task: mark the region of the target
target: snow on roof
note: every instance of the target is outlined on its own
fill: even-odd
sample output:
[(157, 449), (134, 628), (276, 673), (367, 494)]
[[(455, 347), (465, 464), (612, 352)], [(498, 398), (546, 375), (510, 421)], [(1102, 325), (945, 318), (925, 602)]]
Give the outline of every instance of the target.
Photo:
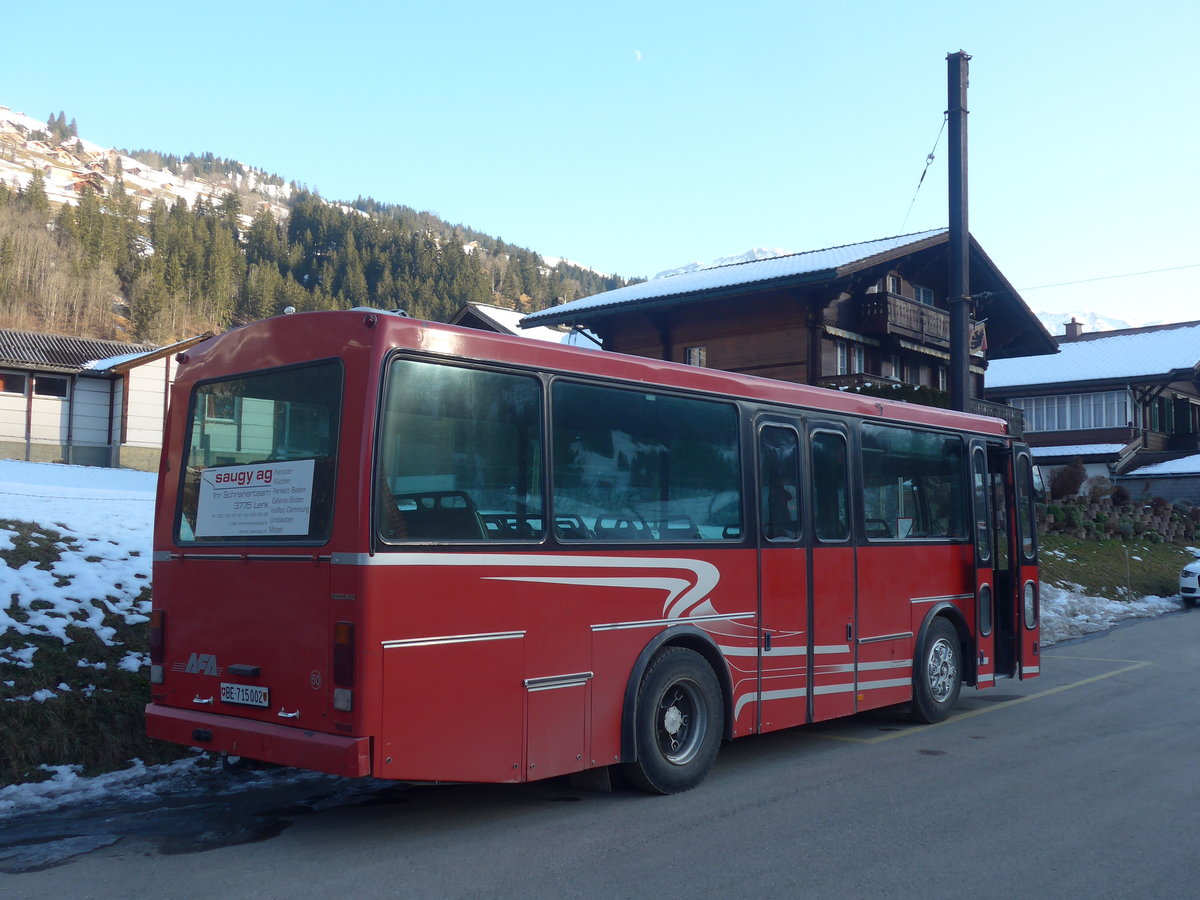
[(1097, 444), (1089, 444), (1037, 447), (1032, 447), (1031, 451), (1034, 459), (1099, 455), (1114, 455), (1119, 453), (1126, 445), (1118, 443), (1099, 443)]
[(490, 321), (506, 333), (548, 342), (572, 346), (595, 347), (600, 343), (598, 339), (584, 337), (577, 331), (565, 329), (561, 327), (539, 326), (528, 328), (521, 328), (519, 323), (526, 314), (516, 310), (479, 303), (469, 303), (470, 307), (477, 315)]
[(986, 379), (988, 389), (1115, 379), (1132, 379), (1162, 376), (1179, 369), (1193, 369), (1200, 361), (1200, 321), (1107, 332), (1060, 343), (1059, 353), (1054, 355), (992, 360), (988, 369)]
[(530, 314), (522, 320), (522, 327), (574, 320), (579, 314), (606, 308), (748, 285), (793, 279), (829, 272), (945, 234), (947, 229), (935, 230), (777, 257), (740, 262), (671, 275), (609, 291)]
[(1196, 454), (1139, 467), (1128, 472), (1128, 476), (1146, 477), (1152, 476), (1189, 475), (1200, 475), (1200, 454)]

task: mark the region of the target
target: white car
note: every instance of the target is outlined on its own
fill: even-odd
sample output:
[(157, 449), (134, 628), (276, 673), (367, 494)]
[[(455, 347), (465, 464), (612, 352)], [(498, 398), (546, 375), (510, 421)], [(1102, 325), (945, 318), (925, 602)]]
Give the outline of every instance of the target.
[(1195, 606), (1200, 598), (1200, 559), (1185, 566), (1182, 570), (1180, 576), (1180, 594), (1186, 606)]

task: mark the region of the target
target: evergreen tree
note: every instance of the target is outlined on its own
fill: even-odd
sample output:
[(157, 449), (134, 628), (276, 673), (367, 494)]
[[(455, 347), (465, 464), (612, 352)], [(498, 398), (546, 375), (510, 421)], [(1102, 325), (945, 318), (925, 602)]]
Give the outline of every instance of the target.
[(25, 207), (40, 216), (49, 216), (49, 201), (46, 193), (44, 177), (40, 169), (35, 169), (29, 183), (18, 194)]

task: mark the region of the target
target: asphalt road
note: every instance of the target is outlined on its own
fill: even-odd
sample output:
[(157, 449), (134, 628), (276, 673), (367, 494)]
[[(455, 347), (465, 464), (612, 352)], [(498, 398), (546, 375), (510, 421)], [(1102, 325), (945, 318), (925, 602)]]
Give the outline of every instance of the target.
[[(23, 865), (10, 839), (0, 887), (4, 899), (75, 897), (685, 897), (689, 896), (998, 898), (1047, 897), (1194, 897), (1200, 832), (1200, 609), (1143, 621), (1047, 650), (1040, 679), (1001, 682), (988, 692), (966, 691), (954, 717), (937, 726), (913, 726), (894, 710), (737, 742), (724, 748), (712, 776), (696, 790), (673, 797), (580, 791), (561, 780), (518, 786), (413, 787), (380, 783), (306, 783), (224, 805), (219, 823), (203, 803), (181, 800), (169, 809), (108, 815), (77, 854), (50, 868)], [(61, 821), (40, 825), (43, 842), (82, 839)]]

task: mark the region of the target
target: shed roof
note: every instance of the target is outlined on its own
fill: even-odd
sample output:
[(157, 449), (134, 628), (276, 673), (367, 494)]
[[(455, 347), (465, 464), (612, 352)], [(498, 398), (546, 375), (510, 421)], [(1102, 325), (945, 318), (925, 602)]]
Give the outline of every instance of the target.
[(1200, 475), (1200, 453), (1147, 465), (1129, 471), (1126, 475), (1130, 477), (1138, 477), (1184, 475)]
[(0, 366), (28, 370), (32, 369), (68, 373), (85, 371), (93, 368), (91, 364), (95, 361), (148, 353), (157, 349), (152, 345), (127, 343), (115, 341), (0, 329)]
[(1039, 461), (1047, 459), (1117, 455), (1124, 449), (1125, 445), (1120, 443), (1099, 443), (1095, 444), (1083, 444), (1056, 446), (1039, 446), (1030, 448), (1034, 459)]
[(1056, 355), (993, 360), (988, 370), (986, 380), (988, 392), (1001, 388), (1036, 387), (1077, 383), (1140, 380), (1179, 380), (1200, 367), (1200, 321), (1187, 322), (1093, 333), (1071, 340), (1060, 340), (1059, 351)]

